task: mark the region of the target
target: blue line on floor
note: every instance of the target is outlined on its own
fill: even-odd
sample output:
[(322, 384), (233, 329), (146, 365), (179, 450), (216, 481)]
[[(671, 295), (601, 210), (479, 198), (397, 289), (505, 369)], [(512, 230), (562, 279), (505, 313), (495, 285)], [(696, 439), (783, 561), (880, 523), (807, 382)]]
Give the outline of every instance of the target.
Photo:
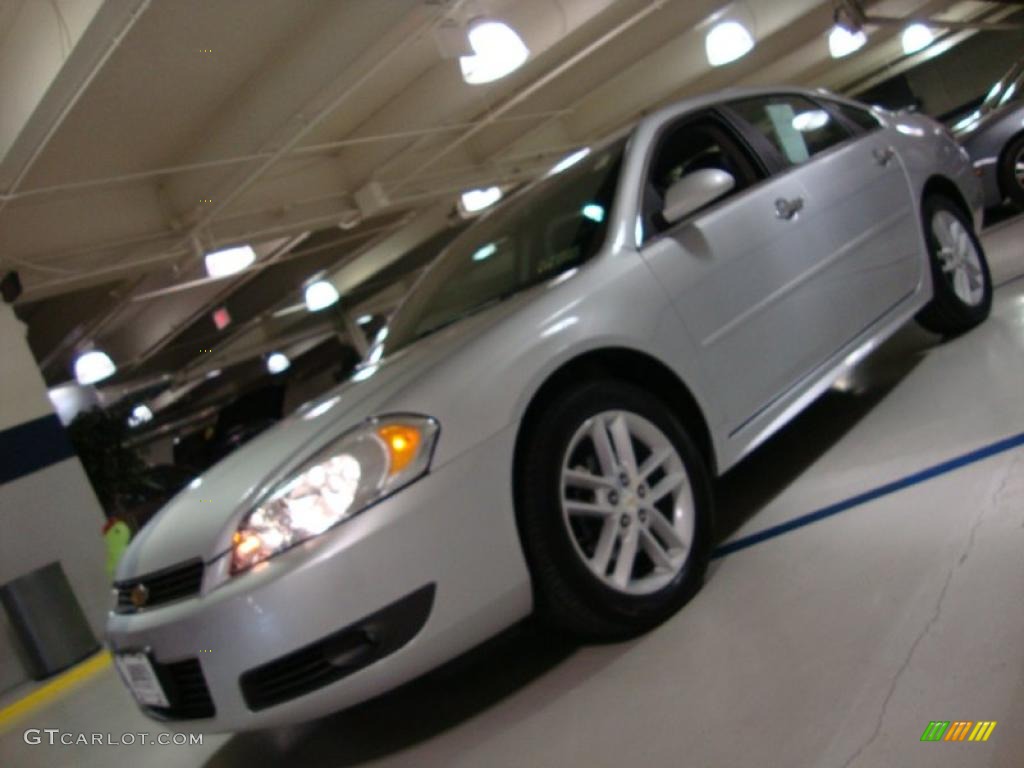
[(716, 559), (776, 537), (898, 491), (1015, 448), (1024, 445), (1024, 432), (1015, 435), (946, 461), (810, 513), (750, 535), (723, 544), (714, 551), (711, 558)]

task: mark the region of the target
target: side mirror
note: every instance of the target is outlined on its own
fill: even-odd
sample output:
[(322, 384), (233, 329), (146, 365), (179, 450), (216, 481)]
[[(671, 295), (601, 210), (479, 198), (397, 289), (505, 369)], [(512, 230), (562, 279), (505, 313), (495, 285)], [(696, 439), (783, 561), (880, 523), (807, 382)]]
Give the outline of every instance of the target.
[(671, 224), (679, 221), (687, 216), (730, 192), (736, 185), (735, 178), (726, 171), (719, 169), (702, 169), (688, 174), (671, 185), (666, 192), (662, 214), (667, 222)]

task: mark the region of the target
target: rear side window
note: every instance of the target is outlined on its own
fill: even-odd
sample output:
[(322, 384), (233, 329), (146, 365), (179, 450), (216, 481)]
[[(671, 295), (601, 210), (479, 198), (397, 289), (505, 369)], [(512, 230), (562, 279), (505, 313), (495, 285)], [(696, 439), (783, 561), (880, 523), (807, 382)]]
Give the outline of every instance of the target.
[(868, 110), (840, 102), (828, 101), (828, 104), (843, 116), (846, 120), (855, 125), (865, 133), (873, 131), (881, 127), (881, 124), (877, 117)]
[(778, 95), (745, 99), (729, 103), (728, 107), (768, 141), (790, 165), (798, 165), (850, 138), (848, 131), (822, 107), (806, 98), (794, 95)]

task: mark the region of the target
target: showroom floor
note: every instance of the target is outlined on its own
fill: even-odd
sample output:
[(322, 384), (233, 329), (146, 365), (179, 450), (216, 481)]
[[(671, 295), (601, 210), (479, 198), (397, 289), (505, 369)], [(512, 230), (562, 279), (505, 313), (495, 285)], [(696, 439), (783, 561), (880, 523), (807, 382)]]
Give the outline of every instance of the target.
[[(720, 537), (728, 546), (712, 564), (706, 587), (689, 607), (661, 628), (631, 643), (573, 649), (526, 626), (517, 628), (470, 655), (398, 692), (307, 726), (228, 737), (207, 736), (202, 746), (63, 747), (25, 744), (24, 728), (53, 728), (72, 733), (159, 731), (138, 713), (110, 667), (45, 706), (5, 725), (0, 744), (3, 765), (148, 766), (332, 765), (499, 766), (647, 765), (654, 766), (1019, 766), (1024, 752), (1024, 556), (1024, 280), (1012, 280), (1024, 273), (1024, 217), (1001, 223), (985, 234), (998, 290), (992, 319), (970, 335), (943, 345), (915, 328), (906, 329), (721, 484)], [(921, 734), (931, 720), (998, 721), (988, 743), (921, 743)]]

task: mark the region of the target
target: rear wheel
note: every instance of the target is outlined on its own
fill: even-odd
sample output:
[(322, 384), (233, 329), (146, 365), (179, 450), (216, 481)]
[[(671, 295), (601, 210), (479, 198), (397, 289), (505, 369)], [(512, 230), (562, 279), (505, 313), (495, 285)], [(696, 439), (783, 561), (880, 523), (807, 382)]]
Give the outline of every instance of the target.
[(1007, 197), (1019, 207), (1024, 207), (1024, 133), (1015, 139), (1007, 148), (1003, 161), (999, 169), (999, 179), (1001, 189)]
[(671, 410), (643, 390), (613, 380), (593, 383), (555, 398), (525, 443), (518, 511), (523, 543), (532, 574), (538, 611), (542, 618), (577, 635), (598, 639), (616, 639), (632, 636), (658, 624), (685, 604), (699, 590), (707, 564), (710, 545), (711, 494), (708, 473), (698, 449)]
[(918, 322), (927, 329), (945, 336), (953, 336), (966, 332), (983, 321), (990, 313), (992, 298), (992, 283), (987, 260), (969, 218), (957, 204), (945, 197), (934, 195), (926, 199), (922, 208), (923, 221), (934, 289), (933, 299), (917, 316)]

